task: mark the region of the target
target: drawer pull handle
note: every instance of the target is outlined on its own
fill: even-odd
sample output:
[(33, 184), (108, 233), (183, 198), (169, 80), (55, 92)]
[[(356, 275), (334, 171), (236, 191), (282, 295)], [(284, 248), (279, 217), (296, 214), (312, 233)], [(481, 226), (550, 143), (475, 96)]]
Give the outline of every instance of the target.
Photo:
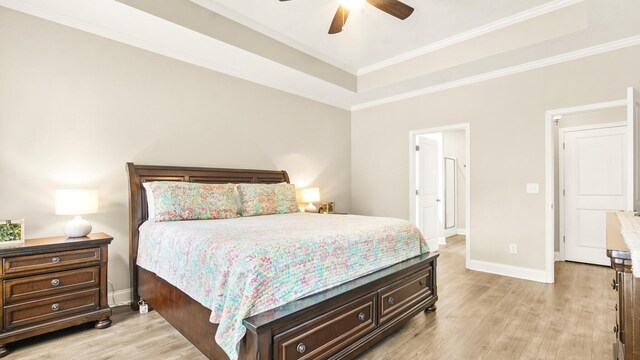
[(613, 290), (617, 290), (618, 288), (618, 284), (614, 278), (612, 281), (612, 284), (611, 285)]
[(51, 260), (52, 263), (57, 263), (61, 260), (57, 257), (53, 257)]
[(387, 300), (390, 305), (392, 305), (396, 302), (395, 301), (393, 297), (389, 297), (388, 300)]
[(301, 344), (298, 344), (296, 348), (297, 352), (302, 354), (303, 353), (306, 351), (306, 347), (303, 343), (299, 343)]
[(614, 305), (615, 311), (618, 311), (618, 307), (617, 303), (615, 304)]
[(54, 279), (51, 281), (51, 285), (54, 286), (58, 286), (60, 283), (59, 279)]
[(364, 321), (366, 319), (366, 315), (362, 312), (360, 312), (357, 317), (359, 319), (357, 320)]
[(616, 333), (618, 332), (618, 325), (616, 324), (613, 328), (613, 332)]
[(424, 280), (420, 280), (420, 285), (423, 286), (427, 286), (427, 281), (423, 279)]
[(60, 307), (58, 303), (54, 303), (56, 304), (52, 304), (51, 307), (52, 310), (55, 311), (59, 310)]

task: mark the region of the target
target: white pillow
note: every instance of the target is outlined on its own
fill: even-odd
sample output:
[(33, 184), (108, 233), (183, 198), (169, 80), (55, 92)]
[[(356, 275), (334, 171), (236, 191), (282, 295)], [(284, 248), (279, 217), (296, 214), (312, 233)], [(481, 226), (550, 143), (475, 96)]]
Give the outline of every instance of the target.
[(155, 221), (155, 202), (153, 194), (150, 188), (150, 184), (149, 182), (145, 182), (144, 181), (143, 186), (145, 190), (147, 200), (147, 204), (148, 220), (153, 221)]

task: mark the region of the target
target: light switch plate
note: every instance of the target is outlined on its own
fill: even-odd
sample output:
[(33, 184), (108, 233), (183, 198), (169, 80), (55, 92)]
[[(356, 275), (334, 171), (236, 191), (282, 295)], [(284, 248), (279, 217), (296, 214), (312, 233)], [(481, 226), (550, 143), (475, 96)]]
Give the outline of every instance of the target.
[(526, 189), (527, 193), (531, 194), (535, 194), (539, 193), (539, 184), (537, 183), (529, 183), (527, 184), (526, 185)]

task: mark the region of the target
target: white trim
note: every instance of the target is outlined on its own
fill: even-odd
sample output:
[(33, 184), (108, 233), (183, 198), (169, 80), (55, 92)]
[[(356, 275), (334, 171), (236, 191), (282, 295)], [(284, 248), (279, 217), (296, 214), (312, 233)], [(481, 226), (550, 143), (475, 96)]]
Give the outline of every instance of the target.
[(439, 237), (438, 240), (438, 244), (441, 245), (446, 245), (447, 243), (446, 238), (448, 237), (444, 236), (443, 237)]
[(640, 45), (640, 35), (636, 35), (625, 39), (618, 40), (571, 52), (518, 65), (457, 80), (441, 84), (378, 99), (354, 105), (351, 107), (351, 111), (355, 111), (411, 98), (423, 95), (434, 93), (489, 80), (507, 76), (541, 68), (584, 58), (633, 46)]
[[(131, 304), (131, 289), (125, 289), (119, 290), (114, 292), (109, 290), (108, 294), (108, 301), (110, 307), (122, 306)], [(115, 303), (113, 302), (115, 298)]]
[(456, 234), (459, 235), (466, 235), (466, 229), (464, 228), (457, 228), (456, 230)]
[(46, 0), (0, 0), (0, 5), (18, 11), (172, 58), (319, 102), (347, 110), (354, 111), (489, 80), (638, 45), (640, 45), (640, 35), (635, 36), (509, 67), (411, 91), (404, 91), (399, 87), (390, 87), (388, 92), (395, 91), (394, 95), (381, 95), (375, 100), (359, 102), (359, 98), (367, 97), (367, 93), (356, 93), (308, 74), (172, 23), (113, 0), (94, 0), (90, 2), (79, 0), (52, 1)]
[[(564, 185), (565, 169), (565, 163), (561, 145), (564, 141), (565, 134), (569, 132), (609, 128), (627, 126), (626, 120), (622, 122), (600, 123), (598, 124), (584, 125), (572, 127), (558, 128), (558, 136), (556, 145), (558, 149), (558, 160), (559, 180), (558, 184), (559, 186), (558, 193), (562, 189), (567, 189)], [(566, 197), (562, 195), (559, 195), (558, 211), (559, 217), (559, 240), (559, 250), (556, 254), (556, 261), (558, 258), (558, 254), (563, 261), (566, 257), (565, 250), (566, 243), (562, 240), (565, 235), (565, 203)], [(598, 111), (603, 110), (603, 108), (593, 108), (593, 105), (599, 105), (597, 104), (592, 104), (577, 108), (578, 111), (572, 114), (583, 113), (585, 108), (591, 108), (591, 111)], [(617, 102), (611, 102), (607, 103), (599, 103), (607, 105), (605, 104), (619, 103)], [(606, 107), (605, 109), (610, 109), (613, 107)], [(621, 107), (623, 107), (627, 104), (622, 104)], [(554, 244), (555, 242), (555, 235), (554, 237)]]
[(467, 259), (467, 269), (489, 273), (506, 276), (522, 279), (540, 282), (546, 282), (546, 274), (544, 270), (535, 269), (502, 264), (475, 260), (471, 260)]
[(358, 69), (355, 74), (359, 76), (418, 57), (446, 47), (454, 45), (504, 28), (543, 15), (556, 11), (575, 4), (583, 2), (583, 0), (556, 0), (524, 11), (488, 24), (473, 29), (453, 36), (437, 42), (421, 47), (390, 58)]
[(564, 256), (560, 253), (562, 252), (555, 252), (555, 256), (554, 257), (555, 261), (564, 261)]
[(555, 119), (563, 115), (572, 114), (578, 114), (598, 110), (610, 109), (622, 106), (626, 106), (626, 100), (611, 101), (545, 111), (545, 174), (546, 210), (545, 258), (545, 278), (544, 282), (553, 283), (555, 279), (555, 271), (554, 267), (555, 253), (555, 200), (554, 196), (556, 191), (555, 182), (555, 148), (554, 135), (556, 130), (555, 123)]
[(409, 149), (410, 167), (409, 171), (410, 183), (409, 190), (410, 222), (417, 226), (416, 215), (415, 211), (416, 201), (415, 197), (416, 191), (416, 175), (415, 171), (416, 165), (416, 153), (415, 149), (417, 136), (425, 134), (455, 130), (465, 130), (465, 155), (467, 167), (466, 168), (466, 178), (465, 185), (466, 219), (467, 229), (465, 229), (466, 241), (465, 240), (466, 267), (469, 268), (470, 253), (471, 235), (471, 168), (472, 170), (471, 162), (470, 123), (460, 123), (451, 125), (426, 129), (410, 131), (409, 136), (410, 145)]

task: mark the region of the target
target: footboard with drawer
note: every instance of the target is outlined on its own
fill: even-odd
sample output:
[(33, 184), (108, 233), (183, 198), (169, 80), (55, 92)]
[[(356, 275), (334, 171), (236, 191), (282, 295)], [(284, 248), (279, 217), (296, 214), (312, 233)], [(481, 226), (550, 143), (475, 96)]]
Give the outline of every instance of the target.
[(250, 335), (246, 339), (255, 339), (255, 348), (248, 343), (247, 353), (247, 358), (288, 360), (301, 359), (351, 358), (364, 351), (410, 318), (423, 311), (434, 311), (437, 298), (436, 268), (438, 254), (425, 254), (329, 290), (252, 317), (244, 321)]

